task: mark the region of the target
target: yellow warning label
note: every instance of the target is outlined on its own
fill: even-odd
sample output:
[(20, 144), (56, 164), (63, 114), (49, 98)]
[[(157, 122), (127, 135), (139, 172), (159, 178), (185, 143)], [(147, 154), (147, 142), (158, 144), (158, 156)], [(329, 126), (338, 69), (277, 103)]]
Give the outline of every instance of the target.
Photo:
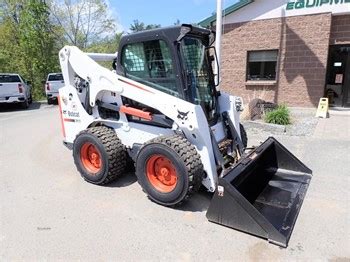
[(326, 118), (328, 117), (329, 103), (328, 98), (321, 98), (319, 103), (316, 115), (316, 117)]

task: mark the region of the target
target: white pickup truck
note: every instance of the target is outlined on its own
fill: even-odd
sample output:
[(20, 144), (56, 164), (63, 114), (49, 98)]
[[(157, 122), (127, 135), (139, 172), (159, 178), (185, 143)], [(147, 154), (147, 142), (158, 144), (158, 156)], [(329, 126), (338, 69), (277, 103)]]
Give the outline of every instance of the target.
[(32, 102), (32, 96), (30, 83), (26, 81), (18, 74), (6, 74), (0, 73), (0, 104), (19, 103), (22, 107), (26, 109)]
[(47, 99), (48, 104), (51, 104), (55, 101), (57, 101), (58, 95), (58, 89), (64, 86), (64, 82), (63, 78), (62, 73), (50, 73), (47, 78), (45, 86), (45, 91)]

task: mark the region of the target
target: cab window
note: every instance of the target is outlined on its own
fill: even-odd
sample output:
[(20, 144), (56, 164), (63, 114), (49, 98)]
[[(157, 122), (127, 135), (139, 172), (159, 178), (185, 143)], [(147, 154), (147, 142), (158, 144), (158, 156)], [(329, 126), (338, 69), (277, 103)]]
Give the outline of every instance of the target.
[(178, 97), (180, 96), (178, 91), (171, 52), (165, 41), (159, 40), (153, 40), (140, 43), (129, 44), (124, 47), (122, 52), (121, 63), (124, 69), (126, 76), (131, 79), (171, 95)]

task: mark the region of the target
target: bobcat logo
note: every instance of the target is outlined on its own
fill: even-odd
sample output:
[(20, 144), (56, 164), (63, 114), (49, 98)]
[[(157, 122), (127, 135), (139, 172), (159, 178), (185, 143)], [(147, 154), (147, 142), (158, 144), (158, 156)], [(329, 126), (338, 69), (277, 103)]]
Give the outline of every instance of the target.
[(178, 114), (177, 118), (181, 120), (188, 120), (188, 117), (189, 111), (187, 112), (182, 112), (178, 110)]

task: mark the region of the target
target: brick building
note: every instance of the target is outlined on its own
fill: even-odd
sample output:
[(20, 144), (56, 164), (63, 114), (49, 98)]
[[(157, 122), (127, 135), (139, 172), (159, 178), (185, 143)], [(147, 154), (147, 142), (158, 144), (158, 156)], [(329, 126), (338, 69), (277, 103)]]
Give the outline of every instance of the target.
[[(342, 107), (350, 107), (350, 0), (300, 0), (296, 1), (280, 0), (244, 0), (225, 9), (223, 15), (223, 30), (221, 66), (222, 89), (243, 97), (246, 102), (255, 98), (261, 98), (265, 100), (294, 106), (313, 107), (317, 105), (321, 97), (328, 96), (332, 105)], [(202, 26), (211, 27), (215, 25), (216, 17), (215, 15), (200, 22)]]

